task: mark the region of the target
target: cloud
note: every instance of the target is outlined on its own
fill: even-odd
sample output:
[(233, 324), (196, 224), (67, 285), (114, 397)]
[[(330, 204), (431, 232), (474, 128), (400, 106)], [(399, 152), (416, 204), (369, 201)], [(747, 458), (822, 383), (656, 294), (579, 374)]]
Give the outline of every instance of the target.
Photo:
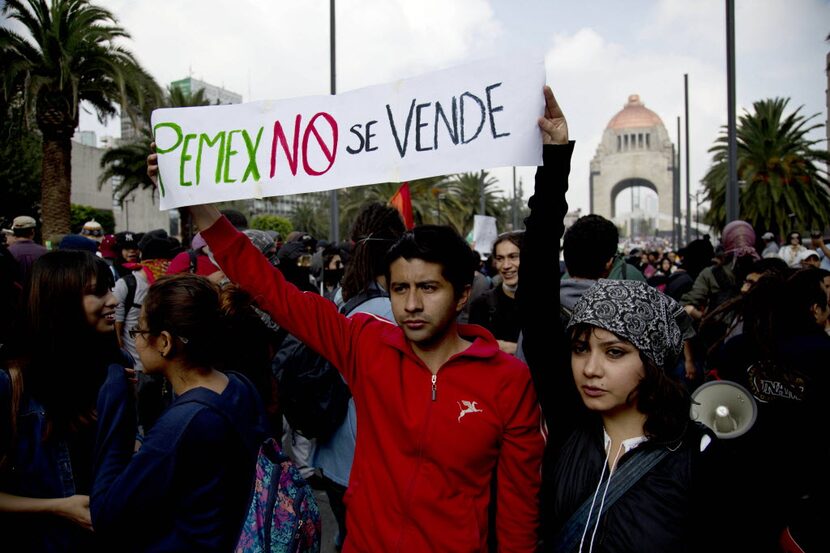
[[(329, 22), (329, 3), (323, 0), (299, 2), (272, 2), (264, 0), (240, 0), (232, 4), (186, 0), (171, 2), (160, 0), (137, 2), (118, 0), (110, 3), (134, 38), (132, 48), (161, 83), (185, 77), (191, 69), (196, 77), (241, 93), (247, 101), (329, 93), (330, 57)], [(492, 51), (491, 45), (502, 29), (485, 0), (462, 0), (448, 4), (439, 0), (425, 0), (415, 3), (402, 0), (356, 0), (336, 3), (336, 63), (338, 91), (376, 84), (457, 64), (479, 51)]]

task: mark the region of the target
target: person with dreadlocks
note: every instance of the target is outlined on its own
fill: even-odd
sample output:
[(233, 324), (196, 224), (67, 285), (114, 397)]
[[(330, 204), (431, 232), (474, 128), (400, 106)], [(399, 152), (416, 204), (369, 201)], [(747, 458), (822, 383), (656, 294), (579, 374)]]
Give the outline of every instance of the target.
[[(385, 274), (385, 254), (406, 230), (398, 211), (391, 207), (376, 203), (369, 203), (363, 207), (352, 228), (351, 239), (354, 244), (353, 253), (342, 280), (340, 311), (350, 316), (356, 313), (367, 313), (379, 316), (390, 321), (394, 321)], [(344, 495), (348, 486), (356, 442), (357, 422), (353, 397), (349, 402), (346, 418), (329, 440), (317, 444), (313, 465), (321, 469), (325, 489), (338, 525), (338, 531), (335, 537), (335, 546), (341, 548), (346, 535)]]

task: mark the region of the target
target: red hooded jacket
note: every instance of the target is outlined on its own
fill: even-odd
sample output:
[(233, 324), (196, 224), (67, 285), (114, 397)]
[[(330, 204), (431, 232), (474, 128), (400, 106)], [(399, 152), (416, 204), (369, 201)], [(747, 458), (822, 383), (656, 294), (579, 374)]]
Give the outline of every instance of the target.
[(460, 324), (458, 333), (473, 343), (463, 352), (450, 358), (437, 372), (433, 391), (433, 375), (412, 349), (400, 328), (383, 319), (365, 314), (342, 317), (333, 303), (313, 293), (303, 293), (289, 283), (224, 217), (202, 233), (226, 275), (254, 296), (259, 305), (270, 313), (274, 320), (338, 367), (351, 388), (356, 405), (358, 428), (355, 456), (346, 498), (348, 535), (343, 552), (486, 552), (492, 472), (497, 468), (497, 536), (500, 552), (531, 552), (536, 550), (541, 461), (544, 447), (540, 410), (527, 367), (519, 360), (500, 351), (494, 337), (482, 327)]

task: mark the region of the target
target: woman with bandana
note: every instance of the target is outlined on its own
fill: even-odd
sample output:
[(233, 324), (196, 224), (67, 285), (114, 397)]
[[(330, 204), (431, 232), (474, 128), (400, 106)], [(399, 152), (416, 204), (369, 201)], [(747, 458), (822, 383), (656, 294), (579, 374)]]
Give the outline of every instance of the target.
[(524, 350), (550, 432), (543, 467), (542, 510), (542, 551), (613, 551), (618, 552), (717, 551), (725, 548), (719, 529), (710, 524), (712, 506), (724, 506), (717, 468), (723, 464), (717, 442), (707, 429), (689, 420), (690, 397), (668, 374), (682, 350), (684, 333), (677, 321), (686, 315), (678, 303), (642, 282), (601, 280), (578, 300), (565, 332), (559, 318), (558, 294), (549, 294), (547, 279), (558, 257), (556, 249), (567, 207), (565, 196), (573, 143), (569, 142), (564, 114), (557, 108), (546, 115), (549, 125), (542, 125), (544, 142), (544, 166), (538, 169), (522, 250), (520, 287), (517, 295), (523, 320)]

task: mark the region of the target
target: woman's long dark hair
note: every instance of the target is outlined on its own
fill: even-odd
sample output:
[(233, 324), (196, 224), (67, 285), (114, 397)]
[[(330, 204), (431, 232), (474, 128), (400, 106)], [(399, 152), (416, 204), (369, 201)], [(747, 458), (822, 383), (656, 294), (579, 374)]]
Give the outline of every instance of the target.
[(25, 389), (44, 406), (50, 425), (50, 435), (62, 435), (86, 425), (93, 420), (98, 391), (105, 377), (108, 364), (121, 360), (114, 332), (106, 334), (99, 333), (88, 323), (83, 305), (84, 294), (103, 296), (113, 287), (113, 277), (106, 263), (88, 252), (76, 251), (56, 251), (45, 254), (34, 264), (26, 296), (26, 336), (25, 357), (22, 363)]

